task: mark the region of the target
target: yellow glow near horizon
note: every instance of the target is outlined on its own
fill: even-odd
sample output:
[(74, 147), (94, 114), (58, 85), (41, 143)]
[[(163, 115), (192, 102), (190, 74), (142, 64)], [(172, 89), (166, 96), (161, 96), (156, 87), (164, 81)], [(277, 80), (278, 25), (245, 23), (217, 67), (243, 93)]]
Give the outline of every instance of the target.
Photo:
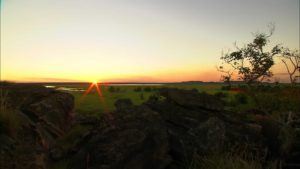
[[(263, 32), (267, 31), (266, 24), (273, 20), (276, 24), (275, 34), (271, 39), (272, 44), (282, 43), (292, 49), (299, 48), (299, 2), (290, 0), (285, 1), (275, 0), (267, 4), (249, 1), (242, 3), (188, 0), (188, 2), (167, 0), (153, 1), (116, 0), (112, 1), (98, 0), (85, 1), (79, 0), (66, 1), (56, 0), (32, 0), (28, 1), (16, 0), (2, 0), (1, 5), (1, 80), (7, 80), (27, 82), (83, 81), (90, 82), (93, 78), (101, 81), (142, 82), (169, 82), (194, 80), (209, 81), (219, 81), (220, 75), (214, 67), (220, 63), (221, 50), (233, 49), (232, 42), (246, 43), (252, 40), (251, 33), (259, 30)], [(273, 72), (286, 72), (282, 66), (275, 66)], [(237, 9), (235, 4), (240, 4)]]

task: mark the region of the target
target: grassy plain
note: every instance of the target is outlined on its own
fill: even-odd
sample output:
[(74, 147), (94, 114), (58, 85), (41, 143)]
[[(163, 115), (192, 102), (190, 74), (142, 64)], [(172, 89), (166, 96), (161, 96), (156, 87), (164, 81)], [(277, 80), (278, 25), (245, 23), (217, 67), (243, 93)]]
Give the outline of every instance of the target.
[[(271, 127), (269, 129), (271, 134), (279, 131), (279, 134), (271, 137), (279, 140), (281, 144), (279, 148), (281, 152), (286, 153), (290, 152), (292, 144), (299, 145), (295, 140), (295, 131), (290, 125), (290, 121), (299, 117), (300, 86), (293, 86), (286, 84), (275, 85), (273, 84), (263, 84), (259, 85), (250, 92), (244, 86), (234, 85), (229, 91), (224, 84), (218, 83), (188, 84), (136, 84), (100, 85), (102, 97), (99, 96), (95, 87), (86, 95), (84, 95), (91, 84), (83, 84), (70, 83), (50, 84), (43, 84), (44, 86), (71, 93), (75, 99), (75, 112), (81, 114), (96, 116), (100, 115), (104, 112), (112, 111), (115, 109), (114, 102), (119, 99), (124, 98), (129, 98), (136, 106), (148, 100), (151, 95), (155, 95), (158, 89), (164, 87), (168, 87), (184, 89), (195, 89), (201, 92), (212, 94), (224, 100), (225, 108), (238, 112), (250, 112), (246, 110), (256, 109), (260, 110), (268, 114), (270, 119), (278, 124), (279, 128)], [(247, 168), (251, 169), (258, 168), (262, 168), (260, 159), (250, 159), (250, 161), (240, 158), (239, 154), (219, 154), (215, 156), (214, 154), (205, 158), (198, 159), (197, 156), (193, 160), (192, 166), (185, 167), (194, 169), (205, 168), (211, 169), (218, 168)], [(0, 89), (0, 130), (2, 127), (2, 132), (7, 133), (11, 137), (17, 136), (22, 121), (18, 120), (20, 115), (17, 110), (12, 109), (7, 106), (8, 94)], [(63, 137), (57, 141), (66, 151), (78, 144), (79, 137), (90, 129), (90, 126), (86, 126), (76, 125)], [(68, 168), (68, 160), (63, 160), (53, 164), (52, 168)], [(256, 119), (256, 115), (251, 112), (244, 115), (252, 122)], [(26, 155), (32, 152), (32, 147), (23, 146), (21, 150), (26, 149)], [(256, 96), (257, 104), (254, 103), (253, 96)], [(253, 155), (249, 151), (249, 157)], [(271, 166), (276, 164), (271, 162)], [(267, 122), (263, 124), (269, 125)], [(274, 169), (277, 167), (269, 167)]]
[[(155, 94), (158, 88), (165, 87), (171, 87), (183, 89), (196, 89), (200, 92), (206, 92), (212, 94), (214, 94), (221, 91), (222, 84), (129, 84), (107, 85), (99, 85), (103, 97), (99, 97), (96, 89), (94, 86), (88, 94), (84, 95), (85, 92), (91, 84), (56, 84), (54, 85), (58, 90), (62, 90), (71, 93), (75, 98), (75, 108), (76, 112), (91, 115), (97, 115), (103, 112), (108, 112), (114, 110), (115, 108), (114, 104), (116, 100), (123, 98), (128, 98), (136, 105), (142, 104), (143, 102), (147, 101), (150, 96)], [(224, 93), (233, 93), (228, 91)]]
[[(283, 84), (278, 86), (270, 84), (261, 85), (256, 89), (251, 92), (245, 92), (247, 91), (237, 85), (232, 86), (231, 90), (224, 90), (225, 84), (219, 83), (185, 83), (151, 84), (117, 84), (103, 85), (99, 84), (102, 94), (100, 98), (94, 85), (92, 89), (88, 94), (84, 94), (91, 84), (85, 83), (80, 84), (72, 83), (65, 83), (61, 84), (53, 84), (57, 90), (60, 90), (71, 93), (75, 98), (75, 112), (88, 115), (98, 115), (104, 112), (109, 112), (114, 110), (115, 108), (114, 104), (116, 100), (124, 98), (130, 99), (136, 106), (148, 100), (151, 95), (155, 95), (159, 88), (166, 87), (184, 89), (189, 89), (187, 90), (195, 89), (200, 92), (204, 92), (215, 95), (226, 102), (226, 108), (236, 112), (243, 112), (243, 111), (255, 108), (260, 105), (263, 110), (267, 112), (273, 112), (273, 109), (279, 110), (285, 107), (286, 110), (293, 107), (298, 107), (295, 105), (290, 105), (290, 103), (294, 103), (292, 96), (296, 93), (298, 93), (298, 87), (295, 88), (296, 92), (293, 92), (289, 86)], [(255, 93), (257, 101), (261, 104), (256, 105), (251, 94), (251, 93)], [(284, 94), (288, 92), (289, 94)]]

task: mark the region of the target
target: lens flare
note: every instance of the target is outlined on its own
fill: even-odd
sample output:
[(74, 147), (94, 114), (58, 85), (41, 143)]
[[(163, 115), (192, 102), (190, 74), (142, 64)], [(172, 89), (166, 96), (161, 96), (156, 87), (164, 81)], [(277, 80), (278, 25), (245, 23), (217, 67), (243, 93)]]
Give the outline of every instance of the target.
[(99, 83), (98, 82), (97, 80), (93, 80), (95, 81), (91, 81), (93, 82), (91, 83), (95, 85)]
[(92, 82), (83, 94), (79, 101), (79, 105), (78, 103), (79, 106), (85, 98), (91, 91), (94, 87), (95, 87), (98, 97), (99, 95), (99, 100), (103, 106), (104, 111), (107, 111), (106, 104), (105, 106), (105, 101), (103, 95), (103, 93), (101, 89), (102, 84), (106, 85), (109, 83), (101, 83), (95, 80), (95, 81)]

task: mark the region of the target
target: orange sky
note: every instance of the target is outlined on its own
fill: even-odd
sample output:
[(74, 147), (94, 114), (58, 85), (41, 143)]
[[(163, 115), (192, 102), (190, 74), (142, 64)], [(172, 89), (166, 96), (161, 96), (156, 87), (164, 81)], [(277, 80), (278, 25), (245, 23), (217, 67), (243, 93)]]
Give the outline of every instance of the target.
[[(225, 1), (169, 0), (137, 1), (133, 0), (113, 0), (109, 1), (99, 0), (42, 0), (1, 0), (1, 80), (6, 80), (27, 82), (50, 81), (124, 81), (147, 82), (170, 82), (195, 80), (206, 81), (220, 81), (220, 76), (215, 67), (221, 63), (220, 58), (222, 50), (233, 49), (233, 41), (241, 45), (252, 40), (251, 32), (259, 31), (264, 32), (268, 31), (266, 25), (273, 21), (276, 25), (275, 35), (271, 37), (271, 46), (280, 43), (293, 49), (299, 48), (299, 1), (293, 0), (282, 1), (278, 0), (252, 1), (235, 0)], [(282, 73), (286, 70), (279, 63), (273, 68), (275, 73)], [(283, 81), (287, 77), (280, 77)]]

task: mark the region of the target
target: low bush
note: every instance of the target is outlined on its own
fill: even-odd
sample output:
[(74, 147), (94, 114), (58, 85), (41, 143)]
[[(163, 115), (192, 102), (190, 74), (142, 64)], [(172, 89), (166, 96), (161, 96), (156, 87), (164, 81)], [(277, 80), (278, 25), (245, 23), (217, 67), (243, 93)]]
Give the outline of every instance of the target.
[(142, 88), (141, 87), (138, 87), (134, 88), (134, 91), (137, 92), (141, 92), (142, 90)]
[(220, 92), (218, 92), (214, 94), (216, 97), (221, 99), (224, 98), (228, 97), (228, 93)]
[(108, 89), (108, 91), (112, 93), (116, 91), (115, 87), (114, 86), (110, 86)]
[(223, 86), (222, 85), (221, 90), (230, 90), (231, 88), (231, 86)]
[(192, 169), (281, 169), (279, 168), (278, 167), (279, 161), (277, 160), (268, 160), (266, 159), (266, 155), (268, 152), (262, 149), (261, 149), (255, 145), (247, 144), (243, 144), (245, 145), (237, 145), (237, 147), (231, 149), (231, 150), (224, 152), (213, 152), (210, 154), (202, 156), (198, 155), (193, 155), (192, 160), (190, 164), (187, 168)]
[(112, 93), (116, 92), (120, 92), (120, 88), (112, 86), (111, 85), (108, 89), (108, 91)]
[(143, 90), (146, 92), (151, 92), (152, 88), (151, 90), (151, 87), (145, 87)]
[(140, 99), (142, 100), (146, 99), (144, 97), (144, 94), (142, 92), (140, 95)]
[(234, 97), (237, 103), (240, 104), (247, 104), (248, 102), (248, 96), (246, 94), (240, 93), (238, 93), (234, 95)]

